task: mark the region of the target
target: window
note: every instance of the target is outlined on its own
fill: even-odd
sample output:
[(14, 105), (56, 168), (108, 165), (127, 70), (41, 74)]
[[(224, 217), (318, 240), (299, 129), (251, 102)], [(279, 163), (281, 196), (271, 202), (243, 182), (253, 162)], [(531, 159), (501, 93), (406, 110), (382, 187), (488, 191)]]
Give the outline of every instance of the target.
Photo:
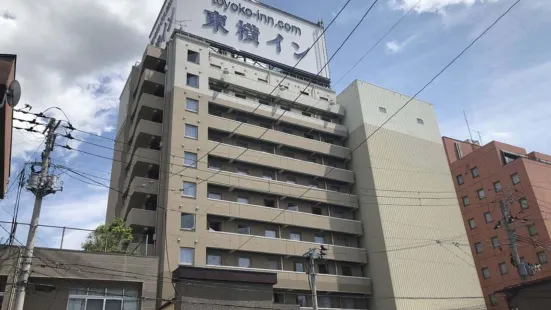
[(307, 299), (305, 295), (297, 295), (297, 304), (301, 305), (299, 306), (302, 307), (307, 307)]
[(238, 260), (238, 266), (240, 267), (247, 268), (251, 268), (251, 259), (249, 258), (243, 257), (239, 257)]
[(273, 200), (268, 199), (264, 199), (264, 206), (267, 207), (274, 208), (275, 206), (275, 201)]
[(306, 133), (305, 132), (304, 137), (310, 139), (314, 139), (314, 136), (311, 134)]
[(492, 217), (490, 212), (486, 212), (485, 214), (484, 212), (484, 216), (486, 223), (489, 223), (493, 221)]
[(355, 300), (352, 298), (342, 298), (342, 305), (344, 309), (356, 309)]
[(265, 232), (265, 237), (273, 238), (277, 238), (276, 231), (274, 230), (270, 230), (266, 229)]
[(333, 144), (334, 143), (333, 140), (329, 139), (325, 139), (324, 142), (329, 144)]
[[(235, 95), (235, 97), (243, 99), (247, 99), (246, 95), (239, 93), (236, 92)], [(238, 121), (240, 121), (239, 119)]]
[(483, 247), (482, 243), (478, 242), (476, 243), (475, 244), (475, 250), (477, 254), (482, 253), (483, 251)]
[(300, 233), (292, 232), (290, 234), (290, 240), (301, 241), (301, 237)]
[(320, 296), (319, 299), (319, 304), (320, 308), (332, 308), (332, 301), (331, 297), (325, 296)]
[(344, 213), (340, 211), (333, 211), (332, 213), (332, 217), (340, 218), (344, 218)]
[(271, 101), (268, 99), (269, 100), (265, 99), (259, 99), (259, 103), (265, 105), (269, 105), (269, 106), (271, 105)]
[(495, 192), (499, 192), (503, 189), (502, 188), (500, 181), (495, 182), (493, 183)]
[(214, 64), (213, 65), (211, 62), (210, 67), (218, 69), (222, 69), (222, 67), (218, 65)]
[(500, 264), (499, 262), (499, 266), (500, 274), (503, 275), (504, 275), (508, 273), (507, 264), (505, 262), (501, 262)]
[(221, 256), (217, 255), (208, 255), (207, 258), (207, 265), (212, 265), (216, 266), (221, 265)]
[(196, 183), (190, 182), (183, 182), (183, 193), (182, 195), (187, 197), (196, 198)]
[(472, 218), (468, 220), (468, 222), (470, 229), (474, 229), (476, 228), (476, 224), (474, 219)]
[(194, 259), (194, 249), (192, 248), (181, 248), (180, 251), (180, 259), (179, 263), (185, 265), (193, 265)]
[(309, 93), (304, 91), (299, 92), (303, 95), (309, 96)]
[(199, 88), (199, 78), (197, 75), (189, 73), (187, 73), (187, 85), (191, 87), (198, 88)]
[(318, 269), (318, 273), (322, 274), (326, 274), (330, 273), (328, 271), (328, 266), (325, 264), (319, 264), (317, 265)]
[(481, 269), (482, 274), (484, 278), (485, 279), (489, 279), (490, 277), (490, 272), (488, 268), (486, 267), (485, 267)]
[(479, 171), (477, 167), (475, 167), (471, 169), (471, 174), (473, 178), (475, 178), (479, 176)]
[(296, 177), (292, 176), (287, 176), (286, 181), (287, 183), (296, 184)]
[(293, 203), (288, 203), (287, 208), (287, 210), (292, 211), (298, 211), (298, 205)]
[(198, 137), (198, 127), (194, 125), (186, 124), (185, 125), (185, 137), (193, 139), (197, 139)]
[(499, 248), (500, 246), (500, 241), (498, 237), (496, 236), (495, 236), (491, 238), (491, 241), (493, 248)]
[(325, 97), (321, 97), (320, 95), (319, 99), (325, 101), (329, 101), (329, 99)]
[(196, 153), (186, 152), (184, 154), (184, 166), (189, 167), (197, 168), (197, 155)]
[(417, 118), (418, 125), (419, 124), (424, 125), (424, 123), (423, 119), (419, 118)]
[(304, 263), (300, 262), (295, 262), (294, 265), (294, 271), (299, 272), (305, 272), (304, 265)]
[(318, 215), (322, 215), (322, 209), (318, 207), (312, 207), (312, 213)]
[(535, 224), (529, 224), (528, 227), (529, 234), (530, 236), (534, 236), (538, 234), (537, 233), (536, 229)]
[[(69, 294), (67, 302), (67, 310), (94, 310), (98, 309), (113, 310), (138, 310), (139, 299), (138, 298), (138, 291), (129, 289), (81, 288), (76, 288), (72, 289), (69, 289)], [(2, 300), (3, 292), (0, 296), (0, 300)]]
[(322, 116), (321, 119), (326, 122), (331, 122), (331, 119), (325, 116)]
[(484, 189), (481, 189), (477, 190), (477, 195), (480, 200), (484, 199), (485, 198), (485, 194)]
[(196, 113), (198, 112), (199, 102), (199, 101), (194, 99), (188, 98), (186, 98), (186, 107), (185, 107), (187, 111), (195, 112)]
[(258, 81), (265, 82), (263, 83), (268, 83), (268, 80), (267, 79), (259, 78), (258, 77)]
[(280, 265), (279, 261), (273, 260), (268, 260), (267, 264), (268, 268), (268, 269), (275, 270), (280, 270)]
[(547, 255), (545, 251), (542, 251), (537, 253), (538, 260), (540, 264), (544, 264), (548, 263), (548, 259)]
[(322, 236), (314, 236), (314, 242), (320, 244), (324, 244), (324, 237)]
[(187, 230), (191, 230), (195, 229), (195, 216), (194, 214), (190, 214), (182, 213), (181, 216), (181, 228)]
[(528, 209), (528, 202), (526, 198), (521, 198), (519, 201), (520, 206), (522, 210), (524, 210)]
[(242, 72), (236, 71), (234, 71), (236, 75), (243, 76), (244, 76), (246, 75)]
[(209, 231), (222, 231), (221, 227), (222, 225), (222, 223), (217, 221), (209, 221)]
[(462, 175), (457, 175), (456, 178), (458, 185), (460, 185), (464, 184), (464, 180)]
[(248, 197), (238, 196), (237, 202), (243, 204), (249, 204), (249, 200)]
[(342, 266), (342, 275), (347, 276), (352, 276), (352, 270), (350, 266)]
[(245, 234), (249, 235), (251, 230), (249, 225), (242, 224), (238, 224), (237, 232), (240, 234)]
[(200, 54), (198, 52), (190, 50), (188, 50), (188, 54), (187, 56), (188, 62), (190, 62), (194, 63), (199, 64), (200, 58)]
[(221, 200), (221, 194), (216, 192), (209, 192), (208, 195), (208, 199), (212, 199)]
[(237, 174), (244, 175), (248, 175), (249, 173), (248, 174), (248, 169), (243, 168), (239, 168), (238, 166), (237, 170)]
[(498, 298), (497, 296), (492, 294), (493, 295), (489, 295), (490, 303), (493, 306), (498, 304)]
[(468, 196), (465, 196), (462, 198), (464, 206), (466, 207), (470, 205), (470, 201)]
[(279, 293), (275, 292), (273, 295), (273, 303), (276, 304), (280, 304), (284, 303), (284, 298), (285, 298), (283, 293)]
[(387, 113), (387, 112), (386, 108), (382, 107), (379, 107), (379, 111), (383, 113)]
[(511, 177), (512, 182), (514, 185), (520, 183), (520, 176), (516, 173), (514, 174), (512, 174)]
[(302, 115), (309, 117), (313, 116), (312, 115), (311, 113), (307, 112), (302, 112)]
[(263, 173), (263, 177), (264, 179), (273, 180), (274, 178), (274, 173), (270, 171), (264, 171)]
[(280, 110), (281, 109), (285, 111), (290, 111), (290, 107), (284, 106), (280, 106)]

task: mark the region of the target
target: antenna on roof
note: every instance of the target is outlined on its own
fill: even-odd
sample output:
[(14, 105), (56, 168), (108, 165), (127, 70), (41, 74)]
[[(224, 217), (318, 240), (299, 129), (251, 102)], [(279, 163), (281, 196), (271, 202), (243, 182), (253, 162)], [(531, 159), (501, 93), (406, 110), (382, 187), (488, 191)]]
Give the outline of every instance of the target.
[(466, 123), (469, 133), (470, 138), (471, 142), (473, 139), (470, 127), (468, 121), (466, 114), (466, 113), (463, 109), (463, 112)]

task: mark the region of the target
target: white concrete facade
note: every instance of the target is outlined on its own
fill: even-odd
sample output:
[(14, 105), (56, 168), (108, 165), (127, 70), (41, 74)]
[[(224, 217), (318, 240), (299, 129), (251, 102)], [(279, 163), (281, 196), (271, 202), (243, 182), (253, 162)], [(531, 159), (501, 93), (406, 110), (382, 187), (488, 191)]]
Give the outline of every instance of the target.
[(345, 108), (346, 116), (344, 123), (349, 130), (348, 147), (353, 151), (351, 168), (355, 173), (355, 186), (360, 206), (360, 217), (364, 230), (362, 246), (366, 248), (369, 259), (366, 273), (373, 281), (373, 296), (370, 310), (405, 310), (460, 309), (484, 305), (484, 301), (446, 158), (433, 106), (418, 100), (413, 100), (398, 113), (394, 115), (410, 98), (392, 91), (356, 80), (339, 95), (336, 101)]

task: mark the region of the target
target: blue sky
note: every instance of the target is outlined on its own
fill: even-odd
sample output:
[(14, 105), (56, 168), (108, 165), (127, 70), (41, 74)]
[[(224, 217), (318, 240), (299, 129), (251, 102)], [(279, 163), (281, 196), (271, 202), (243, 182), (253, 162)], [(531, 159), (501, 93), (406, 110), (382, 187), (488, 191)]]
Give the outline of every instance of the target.
[[(149, 33), (162, 1), (59, 0), (53, 5), (47, 6), (39, 1), (8, 0), (0, 5), (0, 13), (11, 18), (0, 17), (0, 27), (5, 33), (0, 40), (0, 48), (3, 52), (19, 54), (18, 77), (23, 86), (23, 101), (32, 105), (37, 112), (54, 105), (64, 108), (75, 127), (113, 139), (116, 124), (117, 100), (131, 65), (140, 59)], [(419, 99), (432, 103), (437, 113), (442, 134), (460, 139), (469, 138), (463, 117), (465, 110), (473, 129), (480, 131), (483, 142), (496, 140), (551, 154), (551, 136), (547, 129), (551, 115), (550, 95), (551, 75), (551, 40), (547, 40), (551, 26), (551, 2), (543, 0), (524, 0), (481, 40), (420, 95)], [(334, 87), (338, 93), (356, 78), (411, 96), (515, 1), (509, 0), (423, 0), (419, 6), (353, 71)], [(107, 197), (107, 189), (82, 183), (63, 174), (65, 190), (45, 200), (41, 220), (43, 224), (89, 228), (93, 228), (104, 220)], [(331, 79), (336, 82), (417, 0), (380, 1), (330, 65)], [(341, 0), (264, 0), (265, 3), (313, 21), (324, 19), (326, 26), (345, 1)], [(111, 161), (82, 154), (57, 150), (54, 154), (54, 161), (99, 177), (97, 181), (107, 185)], [(354, 0), (326, 34), (329, 53), (333, 53), (372, 1)], [(38, 146), (39, 134), (15, 133), (14, 140), (13, 177)], [(19, 221), (28, 222), (31, 212), (33, 196), (28, 192), (23, 192)], [(112, 157), (112, 151), (85, 144), (70, 142), (71, 146), (103, 156)], [(56, 244), (61, 230), (41, 231), (38, 244)], [(113, 141), (80, 133), (79, 138), (112, 148)], [(0, 205), (12, 213), (15, 194), (13, 189)], [(75, 232), (67, 241), (71, 247), (77, 247), (84, 235)], [(10, 220), (11, 216), (0, 207), (0, 220)], [(25, 231), (21, 230), (18, 237), (24, 240)], [(39, 29), (32, 26), (37, 23), (45, 25)]]

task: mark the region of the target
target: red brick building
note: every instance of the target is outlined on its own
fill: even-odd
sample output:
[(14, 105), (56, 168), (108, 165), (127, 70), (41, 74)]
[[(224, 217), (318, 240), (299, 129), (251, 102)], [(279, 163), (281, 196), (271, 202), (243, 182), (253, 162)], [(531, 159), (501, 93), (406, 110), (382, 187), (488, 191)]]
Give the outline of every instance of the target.
[(548, 262), (551, 248), (550, 236), (551, 228), (551, 156), (535, 152), (527, 153), (525, 149), (494, 141), (482, 146), (475, 144), (444, 137), (443, 141), (456, 189), (479, 277), (484, 294), (489, 297), (487, 303), (489, 309), (509, 309), (504, 295), (492, 293), (522, 282), (516, 269), (511, 263), (511, 254), (507, 233), (503, 227), (495, 228), (502, 217), (500, 203), (505, 196), (504, 191), (512, 192), (513, 202), (510, 206), (511, 215), (519, 218), (512, 223), (518, 238), (518, 246), (521, 259), (529, 263), (542, 265), (541, 270), (525, 280), (529, 281), (551, 276), (551, 266)]

